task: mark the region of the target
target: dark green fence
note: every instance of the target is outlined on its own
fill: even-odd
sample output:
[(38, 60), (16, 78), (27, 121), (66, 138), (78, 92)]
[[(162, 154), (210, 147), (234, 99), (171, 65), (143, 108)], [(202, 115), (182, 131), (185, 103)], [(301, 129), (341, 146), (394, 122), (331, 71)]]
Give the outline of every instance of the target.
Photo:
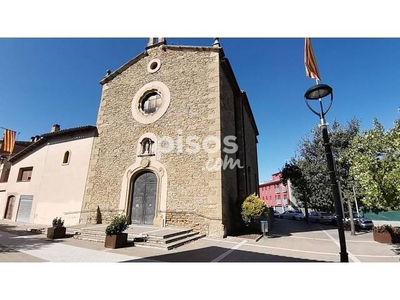
[(385, 211), (377, 213), (375, 213), (371, 211), (365, 211), (364, 213), (364, 217), (374, 220), (385, 221), (400, 221), (400, 210), (393, 210), (389, 211)]

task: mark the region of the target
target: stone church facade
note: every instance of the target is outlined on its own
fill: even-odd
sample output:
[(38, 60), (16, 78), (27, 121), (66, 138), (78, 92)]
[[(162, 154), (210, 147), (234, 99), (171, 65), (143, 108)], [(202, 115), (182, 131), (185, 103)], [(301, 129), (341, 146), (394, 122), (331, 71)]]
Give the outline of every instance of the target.
[(130, 223), (148, 225), (189, 227), (212, 236), (225, 236), (236, 229), (240, 221), (240, 204), (244, 197), (252, 193), (258, 193), (257, 127), (245, 92), (240, 89), (228, 60), (217, 38), (210, 47), (168, 45), (164, 38), (157, 39), (151, 38), (144, 51), (113, 72), (109, 71), (101, 81), (102, 93), (97, 122), (98, 136), (94, 138), (81, 214), (80, 223), (107, 222), (118, 213), (126, 214)]

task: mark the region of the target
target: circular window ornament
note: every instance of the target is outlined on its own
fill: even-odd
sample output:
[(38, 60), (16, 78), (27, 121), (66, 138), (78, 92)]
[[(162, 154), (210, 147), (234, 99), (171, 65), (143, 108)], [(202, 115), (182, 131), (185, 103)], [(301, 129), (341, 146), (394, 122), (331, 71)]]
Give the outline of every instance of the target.
[(149, 124), (154, 122), (161, 118), (167, 110), (169, 106), (170, 102), (170, 92), (167, 86), (163, 83), (158, 81), (154, 81), (147, 84), (140, 88), (133, 98), (131, 107), (132, 113), (133, 118), (140, 123), (145, 124)]
[(147, 66), (147, 69), (149, 73), (153, 73), (157, 72), (160, 68), (161, 67), (161, 63), (160, 59), (154, 59), (150, 61)]

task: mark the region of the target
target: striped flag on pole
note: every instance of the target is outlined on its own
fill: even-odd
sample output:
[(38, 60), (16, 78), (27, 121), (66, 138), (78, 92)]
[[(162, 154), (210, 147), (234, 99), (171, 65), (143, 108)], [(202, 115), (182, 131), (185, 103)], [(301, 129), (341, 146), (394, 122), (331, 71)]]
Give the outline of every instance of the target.
[(313, 78), (319, 81), (321, 81), (321, 77), (319, 73), (317, 65), (313, 51), (311, 43), (310, 38), (305, 38), (305, 50), (304, 55), (305, 65), (306, 75), (311, 78)]
[(3, 145), (3, 149), (5, 152), (9, 152), (10, 154), (13, 152), (15, 143), (16, 133), (15, 131), (7, 129), (4, 130)]

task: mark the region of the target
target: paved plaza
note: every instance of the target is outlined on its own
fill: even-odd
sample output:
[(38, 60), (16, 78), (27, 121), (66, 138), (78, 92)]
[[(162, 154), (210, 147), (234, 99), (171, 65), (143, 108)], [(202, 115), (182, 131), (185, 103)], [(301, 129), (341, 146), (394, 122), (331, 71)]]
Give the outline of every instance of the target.
[[(30, 230), (39, 226), (37, 225), (10, 223), (3, 220), (0, 224), (0, 262), (119, 262), (222, 262), (318, 262), (339, 262), (339, 248), (338, 233), (335, 227), (313, 224), (308, 227), (304, 222), (288, 220), (276, 220), (273, 230), (266, 237), (262, 237), (257, 240), (253, 239), (236, 237), (218, 238), (206, 237), (169, 251), (165, 250), (132, 246), (118, 249), (111, 249), (105, 248), (103, 243), (79, 240), (72, 237), (58, 240), (48, 240), (45, 234)], [(350, 262), (354, 263), (367, 262), (400, 262), (400, 245), (382, 244), (374, 241), (371, 232), (358, 232), (354, 237), (346, 231), (346, 243)]]

